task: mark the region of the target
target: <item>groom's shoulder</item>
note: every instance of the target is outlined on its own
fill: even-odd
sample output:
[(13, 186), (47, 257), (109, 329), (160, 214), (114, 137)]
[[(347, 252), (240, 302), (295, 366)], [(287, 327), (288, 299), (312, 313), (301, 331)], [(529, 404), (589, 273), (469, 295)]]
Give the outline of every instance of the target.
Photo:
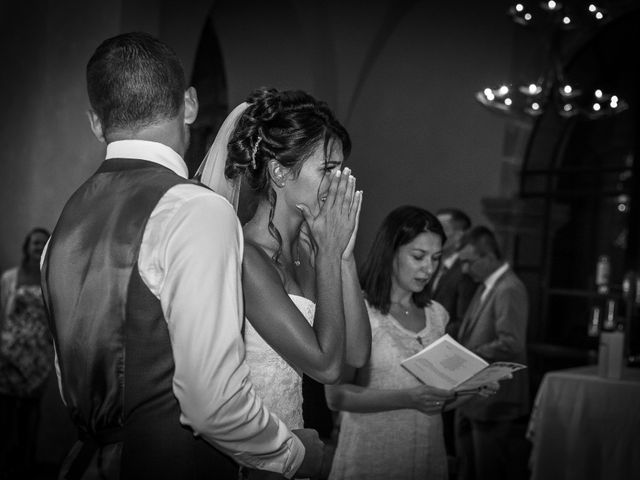
[(206, 186), (194, 180), (189, 180), (174, 186), (167, 191), (163, 199), (166, 203), (173, 204), (174, 208), (194, 206), (200, 206), (224, 211), (229, 210), (235, 215), (235, 211), (226, 198), (216, 193)]

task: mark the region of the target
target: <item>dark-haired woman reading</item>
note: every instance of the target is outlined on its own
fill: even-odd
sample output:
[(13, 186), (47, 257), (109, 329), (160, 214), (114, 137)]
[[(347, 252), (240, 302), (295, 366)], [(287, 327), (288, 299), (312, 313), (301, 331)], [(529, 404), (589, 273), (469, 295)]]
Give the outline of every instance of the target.
[(444, 408), (454, 408), (458, 402), (446, 391), (424, 385), (400, 365), (401, 361), (418, 352), (445, 333), (449, 315), (441, 305), (429, 299), (427, 286), (439, 267), (445, 235), (436, 217), (419, 207), (405, 206), (394, 210), (385, 218), (366, 259), (361, 277), (372, 330), (372, 346), (370, 359), (365, 366), (346, 376), (344, 384), (325, 387), (329, 406), (334, 410), (342, 412), (339, 437), (330, 479), (416, 479), (443, 480), (447, 478), (447, 459), (444, 444), (441, 414)]

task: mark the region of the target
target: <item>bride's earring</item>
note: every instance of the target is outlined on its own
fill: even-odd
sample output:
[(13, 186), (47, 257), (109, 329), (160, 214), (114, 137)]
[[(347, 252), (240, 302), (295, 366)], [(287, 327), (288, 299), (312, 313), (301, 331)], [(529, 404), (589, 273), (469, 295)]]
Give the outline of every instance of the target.
[(288, 172), (288, 170), (276, 161), (272, 159), (269, 163), (269, 171), (271, 179), (278, 188), (282, 188), (285, 186)]

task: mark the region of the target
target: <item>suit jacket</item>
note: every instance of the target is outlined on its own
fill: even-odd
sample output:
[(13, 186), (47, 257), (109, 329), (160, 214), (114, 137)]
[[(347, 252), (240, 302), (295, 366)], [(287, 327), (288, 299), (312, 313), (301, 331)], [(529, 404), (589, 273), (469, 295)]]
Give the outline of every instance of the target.
[[(480, 295), (475, 295), (463, 320), (459, 333), (459, 342), (489, 362), (504, 361), (526, 364), (526, 336), (528, 316), (528, 295), (523, 284), (510, 267), (496, 282), (480, 306), (478, 306)], [(461, 412), (471, 419), (484, 421), (514, 419), (529, 414), (529, 385), (528, 370), (525, 369), (514, 373), (513, 379), (502, 381), (498, 393), (488, 398), (479, 397), (459, 407)]]
[(449, 269), (443, 272), (432, 292), (432, 298), (443, 306), (449, 314), (449, 322), (447, 325), (446, 332), (457, 340), (459, 329), (470, 302), (477, 287), (477, 283), (472, 280), (469, 276), (463, 273), (461, 262), (456, 259)]

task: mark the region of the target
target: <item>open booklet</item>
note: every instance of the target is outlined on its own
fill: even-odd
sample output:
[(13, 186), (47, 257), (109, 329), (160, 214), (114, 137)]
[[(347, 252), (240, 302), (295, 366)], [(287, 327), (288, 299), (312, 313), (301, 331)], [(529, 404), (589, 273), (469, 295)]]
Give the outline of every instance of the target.
[(521, 364), (508, 362), (497, 362), (490, 364), (457, 342), (447, 334), (446, 334), (419, 352), (401, 362), (401, 365), (423, 382), (424, 384), (461, 394), (474, 394), (484, 385), (506, 379), (514, 372), (527, 367)]

